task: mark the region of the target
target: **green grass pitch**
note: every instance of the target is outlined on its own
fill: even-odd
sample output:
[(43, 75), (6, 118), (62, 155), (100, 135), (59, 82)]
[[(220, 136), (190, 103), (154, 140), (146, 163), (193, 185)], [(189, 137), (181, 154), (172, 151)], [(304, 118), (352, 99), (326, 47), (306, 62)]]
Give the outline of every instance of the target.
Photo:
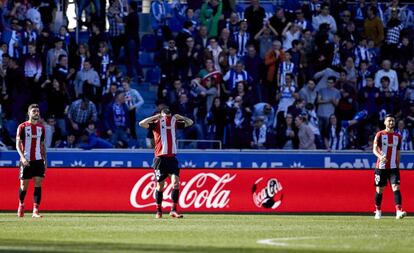
[(276, 215), (236, 215), (202, 214), (188, 214), (182, 219), (173, 219), (164, 214), (164, 219), (158, 220), (154, 219), (154, 214), (73, 213), (46, 213), (43, 219), (33, 220), (28, 212), (24, 218), (17, 218), (14, 213), (0, 213), (0, 252), (159, 252), (267, 252), (371, 252), (375, 253), (390, 252), (414, 252), (414, 218), (407, 217), (402, 220), (395, 220), (394, 216), (385, 216), (381, 221), (374, 220), (372, 216)]

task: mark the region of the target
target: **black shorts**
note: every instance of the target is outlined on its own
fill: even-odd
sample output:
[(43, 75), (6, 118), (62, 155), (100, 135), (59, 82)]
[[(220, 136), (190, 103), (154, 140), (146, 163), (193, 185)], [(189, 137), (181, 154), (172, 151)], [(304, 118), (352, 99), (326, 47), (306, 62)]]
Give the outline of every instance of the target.
[(161, 182), (165, 180), (169, 175), (174, 175), (179, 176), (179, 172), (180, 172), (178, 164), (178, 160), (174, 157), (168, 157), (163, 156), (159, 157), (154, 158), (152, 167), (153, 167), (156, 179), (157, 182)]
[(400, 185), (400, 173), (399, 169), (375, 169), (375, 186), (382, 187), (387, 186), (387, 181), (390, 181), (390, 184)]
[(19, 164), (20, 172), (19, 178), (22, 180), (30, 179), (34, 177), (45, 177), (45, 171), (44, 160), (35, 160), (33, 161), (29, 161), (29, 165), (24, 167), (22, 163)]

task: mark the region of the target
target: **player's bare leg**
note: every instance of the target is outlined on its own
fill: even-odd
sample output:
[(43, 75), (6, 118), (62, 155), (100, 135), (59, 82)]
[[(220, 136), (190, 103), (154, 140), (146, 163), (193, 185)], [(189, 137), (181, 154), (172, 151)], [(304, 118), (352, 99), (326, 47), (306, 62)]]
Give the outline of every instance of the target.
[(392, 188), (394, 195), (395, 204), (396, 208), (396, 219), (401, 219), (405, 217), (406, 216), (406, 212), (402, 210), (402, 205), (401, 207), (402, 201), (402, 199), (400, 189), (400, 185), (396, 184), (392, 184)]
[(383, 192), (385, 187), (376, 187), (375, 207), (376, 208), (375, 212), (375, 216), (374, 218), (378, 220), (381, 219), (382, 211), (381, 213), (382, 196)]
[(155, 194), (156, 204), (156, 214), (155, 218), (159, 219), (162, 218), (162, 208), (163, 192), (165, 183), (165, 179), (164, 181), (158, 182), (157, 183)]
[(24, 201), (26, 194), (29, 183), (29, 180), (20, 180), (19, 195), (19, 204), (17, 214), (18, 217), (24, 217)]
[(41, 177), (34, 177), (34, 200), (33, 209), (32, 218), (42, 218), (42, 217), (39, 213), (39, 208), (41, 200), (41, 186), (43, 178)]
[(179, 177), (175, 175), (171, 175), (171, 182), (173, 186), (173, 189), (171, 193), (171, 198), (173, 202), (173, 205), (171, 210), (170, 215), (172, 218), (183, 218), (183, 215), (178, 213), (177, 210), (178, 203), (179, 197)]

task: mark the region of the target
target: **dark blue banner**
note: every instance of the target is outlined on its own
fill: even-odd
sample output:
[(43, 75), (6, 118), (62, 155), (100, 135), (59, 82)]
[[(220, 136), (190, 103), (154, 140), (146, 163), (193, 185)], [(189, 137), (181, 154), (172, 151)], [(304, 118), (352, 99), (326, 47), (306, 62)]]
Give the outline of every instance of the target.
[[(375, 157), (372, 153), (366, 152), (350, 152), (332, 153), (324, 151), (316, 152), (294, 151), (208, 151), (201, 150), (188, 151), (182, 150), (178, 156), (181, 168), (369, 168), (373, 168), (376, 162)], [(149, 150), (146, 151), (142, 150), (100, 150), (88, 151), (61, 150), (57, 151), (48, 151), (48, 167), (131, 167), (135, 168), (142, 167), (150, 167), (153, 159), (153, 153)], [(16, 166), (18, 163), (18, 157), (17, 152), (10, 151), (0, 152), (0, 167), (5, 167)], [(405, 169), (413, 169), (414, 165), (414, 152), (403, 152), (401, 158), (400, 168)]]

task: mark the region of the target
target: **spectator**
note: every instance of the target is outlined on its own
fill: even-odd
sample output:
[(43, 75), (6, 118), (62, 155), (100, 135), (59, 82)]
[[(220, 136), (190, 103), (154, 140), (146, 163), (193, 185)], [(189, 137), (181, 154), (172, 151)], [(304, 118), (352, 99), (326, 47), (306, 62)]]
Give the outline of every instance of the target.
[(182, 29), (178, 34), (176, 38), (176, 43), (177, 47), (179, 50), (183, 49), (187, 47), (186, 40), (193, 37), (193, 32), (194, 30), (193, 23), (189, 21), (185, 21)]
[(357, 77), (357, 81), (356, 86), (358, 91), (359, 90), (364, 87), (366, 86), (367, 81), (367, 77), (372, 75), (371, 71), (369, 70), (368, 69), (368, 62), (364, 61), (361, 61), (359, 67), (358, 75)]
[(251, 115), (251, 108), (244, 106), (242, 97), (238, 96), (231, 100), (229, 104), (230, 105), (229, 114), (230, 126), (231, 132), (230, 130), (231, 141), (230, 145), (234, 148), (242, 149), (250, 147), (250, 140), (249, 136), (251, 136), (249, 127), (250, 123)]
[(56, 65), (58, 61), (59, 56), (62, 55), (62, 54), (67, 56), (67, 52), (63, 49), (63, 41), (59, 39), (55, 39), (54, 46), (54, 48), (50, 49), (47, 51), (46, 68), (46, 73), (47, 77), (51, 76), (53, 72), (53, 69)]
[(307, 124), (304, 117), (300, 115), (295, 118), (295, 124), (298, 129), (299, 149), (304, 150), (312, 150), (316, 149), (315, 141), (315, 137), (313, 132), (312, 130)]
[(130, 135), (130, 120), (128, 112), (128, 108), (125, 102), (125, 92), (121, 92), (116, 95), (115, 99), (112, 103), (107, 106), (105, 113), (105, 117), (104, 123), (107, 134), (110, 138), (111, 143), (116, 147), (121, 148), (127, 148), (129, 144), (130, 140), (129, 133)]
[(380, 91), (379, 88), (375, 87), (374, 84), (374, 80), (373, 75), (370, 75), (366, 77), (366, 85), (360, 89), (358, 90), (359, 105), (361, 109), (367, 110), (368, 114), (369, 121), (375, 123), (379, 122), (378, 121), (378, 116), (379, 111), (378, 107)]
[(227, 67), (234, 70), (235, 69), (238, 62), (240, 61), (241, 57), (240, 58), (237, 54), (238, 48), (236, 43), (229, 43), (228, 46), (228, 50), (227, 55), (228, 53), (227, 60)]
[(378, 16), (377, 14), (378, 10), (376, 7), (370, 6), (369, 6), (367, 10), (367, 17), (364, 22), (364, 33), (365, 37), (369, 39), (374, 41), (375, 46), (379, 47), (382, 43), (384, 38), (384, 26), (381, 20)]
[(200, 69), (201, 61), (201, 52), (195, 48), (195, 42), (193, 37), (188, 37), (185, 42), (185, 47), (180, 50), (179, 53), (179, 59), (180, 69), (179, 74), (184, 81), (189, 81), (195, 77), (198, 73)]
[(127, 71), (127, 75), (133, 78), (133, 70), (135, 70), (137, 76), (137, 80), (141, 81), (143, 76), (141, 67), (138, 61), (138, 51), (140, 46), (139, 33), (139, 26), (140, 22), (139, 19), (137, 2), (133, 1), (129, 5), (129, 14), (124, 18), (125, 28), (125, 50)]
[(30, 4), (30, 8), (27, 10), (26, 15), (27, 19), (31, 21), (29, 22), (32, 22), (33, 26), (34, 29), (39, 32), (40, 31), (43, 29), (42, 17), (39, 11), (39, 7), (40, 1), (32, 1)]
[(286, 115), (288, 107), (293, 104), (298, 95), (296, 94), (297, 88), (293, 81), (294, 76), (290, 73), (287, 73), (285, 77), (285, 82), (281, 85), (280, 90), (280, 92), (276, 95), (279, 102), (278, 104), (278, 108), (277, 113), (282, 112)]
[(305, 17), (304, 12), (302, 9), (297, 9), (295, 12), (296, 17), (294, 21), (294, 22), (298, 27), (302, 33), (307, 30), (312, 30), (312, 23), (308, 21)]
[(345, 128), (341, 127), (340, 122), (334, 114), (331, 114), (329, 118), (329, 122), (327, 126), (327, 132), (325, 135), (325, 147), (326, 145), (328, 151), (337, 150), (342, 150), (347, 148), (348, 142), (347, 137), (347, 133)]
[(223, 77), (223, 81), (226, 82), (225, 87), (225, 89), (224, 89), (227, 94), (232, 90), (236, 88), (237, 83), (240, 81), (246, 82), (250, 81), (251, 78), (249, 74), (245, 69), (244, 71), (244, 65), (243, 63), (239, 61), (234, 69), (230, 69)]
[(58, 57), (58, 61), (56, 65), (53, 70), (53, 74), (52, 74), (51, 78), (55, 78), (60, 82), (65, 84), (69, 84), (71, 80), (75, 73), (75, 70), (73, 69), (68, 70), (68, 58), (67, 56), (62, 54)]
[(12, 57), (18, 57), (21, 55), (22, 45), (22, 37), (20, 31), (21, 31), (21, 27), (19, 25), (19, 20), (16, 18), (12, 18), (10, 28), (9, 27), (5, 27), (5, 28), (2, 32), (2, 41), (6, 42), (8, 46), (8, 54)]
[(28, 44), (28, 50), (27, 54), (23, 56), (24, 71), (26, 79), (27, 80), (31, 96), (30, 103), (39, 103), (41, 98), (40, 79), (42, 72), (42, 64), (40, 56), (36, 52), (36, 47), (34, 43)]
[(164, 0), (156, 0), (151, 2), (151, 7), (150, 11), (151, 17), (151, 24), (154, 31), (157, 35), (161, 35), (165, 38), (171, 36), (171, 32), (168, 27), (169, 23), (169, 19), (172, 17), (170, 7), (169, 9), (168, 1)]
[(237, 44), (237, 50), (238, 48), (237, 55), (240, 57), (244, 56), (247, 52), (247, 46), (250, 44), (251, 40), (251, 36), (249, 32), (248, 31), (248, 24), (246, 19), (239, 21), (239, 30), (233, 34), (234, 38), (234, 40)]
[(113, 62), (110, 61), (108, 67), (106, 77), (107, 75), (106, 84), (101, 84), (106, 86), (103, 87), (103, 89), (102, 94), (106, 94), (109, 90), (110, 86), (114, 85), (116, 86), (116, 90), (122, 90), (122, 84), (121, 82), (123, 78), (122, 73), (123, 72), (119, 71), (117, 65)]
[(398, 58), (396, 62), (396, 65), (400, 67), (403, 71), (404, 67), (408, 62), (413, 59), (414, 54), (414, 50), (413, 43), (411, 43), (409, 38), (407, 37), (409, 36), (402, 36), (401, 38), (401, 42), (398, 46)]
[(300, 115), (304, 115), (306, 113), (305, 108), (305, 104), (306, 104), (304, 100), (300, 98), (297, 98), (292, 105), (290, 105), (287, 109), (287, 113), (291, 114), (293, 118), (295, 118)]
[(70, 102), (69, 95), (67, 91), (64, 83), (55, 78), (51, 81), (47, 79), (43, 85), (46, 91), (47, 96), (46, 97), (47, 104), (47, 108), (46, 116), (55, 120), (57, 124), (57, 128), (59, 129), (62, 136), (66, 136), (67, 129), (66, 127), (65, 114), (69, 108)]
[(176, 46), (175, 41), (174, 39), (170, 38), (168, 41), (168, 46), (162, 49), (159, 56), (160, 67), (161, 69), (161, 74), (163, 82), (167, 83), (171, 83), (174, 79), (178, 77), (178, 69), (179, 65), (178, 50)]
[(58, 144), (57, 148), (77, 148), (78, 146), (76, 142), (76, 138), (75, 134), (71, 133), (69, 133), (66, 138), (66, 140), (63, 140)]
[(283, 49), (285, 52), (290, 49), (292, 48), (292, 42), (295, 40), (299, 40), (301, 36), (301, 33), (299, 28), (296, 24), (296, 23), (289, 22), (282, 32), (283, 42)]
[(259, 117), (254, 120), (252, 135), (251, 148), (256, 149), (265, 149), (267, 144), (267, 127), (265, 123), (264, 125), (264, 119), (261, 117)]
[(112, 51), (115, 61), (119, 61), (120, 50), (124, 44), (123, 41), (125, 29), (125, 25), (123, 21), (124, 15), (120, 1), (116, 0), (110, 0), (111, 3), (108, 9), (107, 15), (109, 24), (109, 28), (108, 32), (109, 38), (111, 45)]
[(225, 28), (221, 30), (220, 36), (218, 41), (219, 45), (225, 53), (227, 53), (229, 48), (229, 45), (233, 43), (233, 39), (231, 36), (232, 33), (231, 33), (229, 29)]
[(253, 45), (248, 46), (248, 54), (240, 60), (244, 63), (246, 72), (250, 74), (251, 80), (252, 90), (253, 94), (259, 101), (263, 101), (263, 95), (262, 93), (263, 89), (261, 81), (261, 76), (262, 72), (261, 70), (263, 66), (263, 60), (257, 55), (257, 51)]
[(107, 74), (110, 62), (113, 61), (109, 53), (109, 49), (107, 44), (104, 42), (99, 43), (99, 48), (96, 55), (95, 55), (93, 64), (94, 68), (98, 74), (100, 79), (100, 85), (96, 87), (95, 95), (97, 101), (101, 101), (100, 100), (102, 93), (103, 87), (107, 82)]
[[(394, 109), (397, 107), (396, 98), (396, 96), (397, 92), (392, 90), (390, 86), (390, 78), (387, 76), (383, 76), (380, 80), (380, 85), (381, 83), (380, 90), (379, 98), (380, 104), (379, 103), (380, 114), (382, 110), (385, 114), (390, 113), (395, 113)], [(381, 117), (380, 115), (380, 120), (384, 120)]]
[(251, 0), (249, 6), (245, 8), (244, 12), (244, 16), (247, 20), (249, 30), (248, 30), (250, 34), (254, 34), (258, 33), (261, 28), (262, 28), (263, 22), (265, 18), (265, 9), (261, 6), (260, 5), (260, 1), (258, 0)]
[[(23, 71), (18, 64), (17, 59), (11, 57), (8, 61), (8, 67), (6, 71), (5, 82), (6, 89), (7, 93), (5, 94), (4, 99), (7, 105), (10, 109), (6, 116), (10, 119), (10, 125), (8, 128), (9, 133), (14, 132), (17, 127), (17, 123), (26, 120), (27, 108), (31, 95), (29, 89), (28, 84), (24, 76)], [(14, 129), (10, 128), (13, 127)], [(16, 124), (16, 126), (13, 125)]]
[(291, 74), (293, 78), (294, 84), (292, 85), (296, 86), (297, 84), (297, 70), (298, 66), (295, 65), (291, 60), (292, 58), (291, 51), (287, 51), (284, 55), (284, 59), (281, 62), (279, 66), (278, 77), (277, 81), (278, 80), (277, 84), (279, 87), (285, 84), (286, 74)]
[(289, 21), (285, 15), (284, 9), (279, 7), (275, 12), (275, 13), (269, 20), (269, 27), (272, 26), (279, 36), (280, 35), (282, 34), (283, 30), (287, 25), (289, 22)]
[(277, 31), (274, 29), (268, 21), (265, 21), (265, 22), (261, 30), (256, 34), (255, 35), (254, 39), (259, 42), (260, 54), (260, 58), (265, 60), (265, 56), (268, 51), (272, 48), (272, 44), (275, 39), (278, 35)]
[(328, 24), (329, 26), (329, 31), (332, 35), (337, 32), (337, 27), (335, 19), (329, 14), (330, 10), (330, 8), (328, 4), (325, 3), (321, 5), (321, 11), (319, 15), (313, 17), (312, 20), (312, 25), (314, 30), (317, 31), (320, 29), (320, 25), (323, 24)]
[(320, 89), (318, 95), (317, 102), (318, 106), (317, 113), (320, 124), (321, 130), (325, 129), (327, 126), (330, 115), (334, 114), (335, 113), (335, 109), (339, 102), (340, 97), (340, 93), (335, 87), (334, 89), (335, 81), (335, 77), (329, 77), (327, 83), (327, 87)]
[(221, 17), (222, 13), (223, 4), (222, 1), (216, 0), (208, 0), (202, 5), (200, 13), (200, 18), (201, 24), (207, 27), (208, 29), (208, 34), (210, 37), (213, 36), (218, 36), (218, 24)]
[(84, 131), (90, 121), (96, 122), (98, 119), (97, 110), (95, 104), (86, 97), (83, 97), (73, 101), (69, 107), (67, 115), (69, 122), (69, 127), (70, 131), (78, 135)]
[[(176, 113), (183, 116), (191, 119), (195, 122), (194, 117), (194, 112), (195, 106), (193, 102), (189, 100), (188, 95), (185, 93), (181, 93), (179, 96), (179, 100), (174, 104), (172, 108), (173, 113)], [(201, 125), (199, 123), (194, 123), (191, 127), (186, 128), (181, 131), (177, 132), (177, 139), (198, 140), (203, 140), (204, 136)], [(206, 146), (202, 143), (199, 144), (194, 147), (200, 148), (204, 148)]]
[(85, 130), (82, 134), (80, 138), (80, 142), (79, 147), (80, 148), (87, 150), (94, 149), (100, 149), (113, 148), (114, 146), (109, 142), (105, 140), (97, 135), (97, 131), (94, 123), (90, 122)]
[(70, 68), (76, 70), (74, 71), (79, 71), (83, 69), (83, 64), (85, 60), (91, 58), (91, 54), (90, 54), (88, 45), (85, 43), (80, 43), (75, 53), (69, 56)]
[(409, 150), (413, 150), (412, 136), (410, 135), (409, 130), (405, 127), (405, 123), (404, 120), (400, 119), (401, 120), (398, 120), (396, 132), (401, 135), (402, 139), (401, 151), (402, 150), (408, 151)]
[(218, 140), (222, 142), (224, 141), (224, 129), (226, 125), (228, 122), (228, 115), (226, 110), (219, 97), (215, 97), (207, 115), (206, 119), (207, 121), (207, 138), (211, 140)]
[(59, 128), (56, 128), (56, 121), (52, 116), (45, 121), (44, 120), (43, 124), (45, 128), (45, 144), (46, 148), (51, 148), (55, 147), (60, 143), (58, 143), (62, 138), (62, 136)]
[(312, 79), (310, 79), (304, 87), (299, 90), (298, 94), (300, 98), (304, 100), (305, 104), (309, 104), (307, 103), (314, 104), (316, 101), (317, 97), (317, 93), (315, 87), (315, 81)]
[(141, 107), (144, 103), (144, 100), (141, 95), (137, 90), (130, 87), (130, 80), (129, 78), (125, 78), (122, 83), (124, 92), (125, 92), (125, 102), (127, 106), (128, 110), (128, 114), (130, 125), (127, 127), (130, 129), (131, 137), (134, 139), (138, 138), (137, 137), (135, 128), (136, 120), (136, 114), (137, 112)]
[(228, 29), (229, 30), (231, 35), (235, 34), (239, 29), (239, 23), (240, 21), (238, 13), (234, 12), (232, 12), (229, 19), (227, 19), (226, 24), (226, 29)]
[(198, 50), (204, 51), (205, 47), (206, 49), (209, 43), (208, 37), (208, 31), (206, 26), (202, 25), (201, 25), (199, 29), (198, 33), (195, 37), (195, 46), (197, 50)]
[(381, 47), (381, 52), (384, 60), (385, 59), (389, 59), (393, 60), (396, 59), (395, 51), (396, 51), (398, 44), (400, 40), (400, 34), (403, 28), (403, 23), (399, 20), (398, 11), (396, 8), (392, 8), (391, 13), (391, 17), (387, 24), (386, 23), (385, 31), (386, 29), (384, 44), (382, 48)]
[(192, 80), (191, 85), (191, 92), (196, 99), (198, 100), (199, 104), (199, 109), (197, 113), (197, 115), (202, 115), (201, 120), (197, 119), (198, 122), (203, 123), (204, 123), (204, 119), (208, 111), (213, 105), (214, 99), (218, 96), (218, 92), (217, 85), (213, 82), (216, 80), (211, 77), (208, 77), (202, 86), (200, 83), (200, 78), (199, 78)]
[(381, 78), (385, 76), (389, 78), (389, 82), (390, 82), (389, 86), (390, 90), (395, 92), (398, 91), (399, 84), (398, 82), (398, 78), (397, 74), (395, 70), (391, 69), (391, 61), (389, 60), (384, 60), (382, 63), (382, 69), (377, 72), (375, 76), (375, 87), (380, 88), (381, 86)]
[(268, 129), (272, 128), (273, 126), (274, 119), (275, 115), (275, 111), (273, 107), (269, 104), (264, 102), (259, 102), (253, 106), (253, 112), (252, 119), (254, 120), (259, 117), (262, 117), (264, 124), (266, 124)]
[(308, 124), (308, 125), (312, 130), (315, 136), (315, 144), (317, 149), (323, 149), (325, 148), (323, 139), (320, 131), (319, 122), (316, 112), (315, 107), (315, 105), (311, 103), (309, 103), (305, 105), (306, 113)]
[(252, 95), (245, 81), (239, 80), (236, 82), (236, 86), (232, 91), (230, 95), (231, 98), (241, 97), (243, 101), (243, 105), (250, 108), (254, 103)]
[(77, 98), (83, 95), (89, 99), (94, 100), (96, 93), (96, 88), (101, 86), (100, 81), (98, 73), (93, 69), (91, 63), (89, 59), (85, 59), (82, 70), (77, 72), (76, 77), (74, 81), (75, 94)]
[(297, 129), (294, 123), (293, 122), (293, 116), (289, 114), (285, 114), (287, 115), (283, 118), (284, 122), (280, 124), (277, 130), (277, 137), (278, 143), (277, 147), (282, 149), (286, 149), (290, 150), (298, 148), (299, 142), (297, 134)]
[(112, 83), (109, 88), (107, 92), (104, 95), (103, 93), (102, 102), (102, 108), (107, 108), (109, 104), (111, 104), (114, 100), (117, 94), (117, 93), (121, 91), (121, 89), (119, 89), (116, 83)]
[(266, 75), (266, 79), (265, 86), (266, 92), (264, 93), (268, 94), (268, 98), (267, 101), (272, 102), (278, 88), (278, 74), (279, 66), (280, 62), (284, 59), (284, 53), (281, 49), (281, 45), (280, 41), (275, 40), (277, 41), (273, 41), (272, 48), (272, 49), (267, 52), (265, 57)]

